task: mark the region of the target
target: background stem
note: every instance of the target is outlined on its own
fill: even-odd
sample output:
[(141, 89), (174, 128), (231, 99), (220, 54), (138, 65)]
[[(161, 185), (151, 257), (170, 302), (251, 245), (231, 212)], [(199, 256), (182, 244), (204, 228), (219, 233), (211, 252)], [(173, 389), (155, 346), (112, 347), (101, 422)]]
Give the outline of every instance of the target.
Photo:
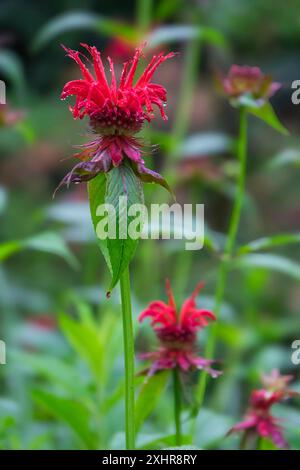
[[(234, 250), (244, 196), (246, 167), (247, 145), (247, 113), (245, 109), (241, 107), (240, 114), (240, 123), (237, 153), (240, 165), (236, 194), (230, 222), (228, 235), (223, 257), (220, 267), (217, 282), (214, 313), (218, 318), (221, 306), (223, 302), (228, 270), (228, 265), (231, 259)], [(218, 324), (214, 324), (211, 329), (205, 352), (205, 358), (212, 358), (214, 352), (217, 336)], [(198, 406), (196, 412), (197, 415), (204, 399), (207, 382), (207, 375), (204, 371), (201, 375), (198, 386), (197, 395), (197, 400)]]
[(135, 446), (135, 428), (134, 405), (134, 340), (132, 320), (131, 298), (130, 293), (130, 283), (129, 268), (126, 268), (121, 276), (120, 281), (121, 300), (122, 304), (123, 326), (124, 350), (125, 383), (125, 420), (126, 442), (126, 448), (132, 450)]
[(173, 379), (174, 401), (174, 408), (175, 430), (175, 440), (176, 446), (180, 446), (182, 444), (181, 423), (181, 387), (179, 373), (178, 367), (173, 370)]
[(137, 0), (136, 7), (136, 19), (139, 31), (142, 37), (147, 32), (150, 26), (151, 21), (152, 7), (152, 1), (154, 0)]
[(202, 44), (200, 40), (193, 39), (187, 44), (185, 53), (183, 66), (182, 68), (183, 72), (177, 106), (177, 110), (172, 129), (172, 149), (167, 157), (165, 170), (167, 174), (174, 171), (174, 160), (175, 160), (182, 156), (177, 154), (178, 148), (181, 144), (188, 130), (192, 105), (193, 95), (195, 88), (197, 77), (197, 72), (199, 65)]

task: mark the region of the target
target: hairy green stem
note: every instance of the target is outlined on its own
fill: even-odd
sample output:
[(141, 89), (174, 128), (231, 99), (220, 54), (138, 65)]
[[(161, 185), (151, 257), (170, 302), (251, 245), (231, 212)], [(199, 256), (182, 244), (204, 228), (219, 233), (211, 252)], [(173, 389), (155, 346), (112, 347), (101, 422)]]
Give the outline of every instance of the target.
[(125, 382), (125, 421), (126, 443), (126, 448), (132, 450), (135, 448), (135, 427), (134, 404), (134, 339), (132, 319), (131, 297), (130, 292), (130, 283), (129, 268), (126, 269), (121, 276), (120, 281), (121, 300), (122, 304), (123, 326), (124, 352)]
[[(240, 165), (236, 194), (232, 213), (229, 226), (229, 230), (224, 252), (219, 271), (217, 282), (214, 313), (218, 318), (221, 306), (223, 302), (229, 264), (234, 250), (244, 196), (245, 186), (247, 147), (247, 110), (241, 107), (240, 114), (240, 124), (238, 141), (237, 154)], [(214, 353), (218, 329), (218, 325), (214, 324), (211, 329), (205, 352), (205, 358), (212, 358)], [(197, 415), (204, 399), (207, 382), (207, 375), (204, 371), (201, 375), (198, 386), (197, 395), (197, 406), (196, 415)]]
[(176, 446), (180, 446), (182, 443), (181, 420), (181, 387), (179, 373), (178, 367), (173, 370), (173, 380), (174, 402), (174, 409), (175, 431), (175, 440)]

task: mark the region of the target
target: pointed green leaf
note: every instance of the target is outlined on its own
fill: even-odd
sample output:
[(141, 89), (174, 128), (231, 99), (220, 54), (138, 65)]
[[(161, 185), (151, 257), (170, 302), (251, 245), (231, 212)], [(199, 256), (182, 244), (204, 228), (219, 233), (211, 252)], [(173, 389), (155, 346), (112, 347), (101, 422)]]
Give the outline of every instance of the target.
[(166, 386), (169, 375), (169, 371), (162, 371), (146, 379), (142, 387), (138, 397), (136, 401), (135, 412), (135, 418), (136, 430), (138, 431), (141, 426), (147, 417), (152, 411), (155, 407), (160, 397)]
[(198, 40), (214, 44), (218, 46), (225, 46), (226, 42), (224, 36), (220, 32), (215, 29), (208, 27), (200, 26), (182, 25), (168, 25), (160, 26), (153, 30), (150, 34), (147, 39), (147, 44), (149, 48), (158, 47), (169, 43), (181, 41)]
[(14, 240), (13, 241), (5, 242), (0, 244), (0, 262), (5, 260), (22, 249), (22, 245), (20, 241)]
[(22, 242), (23, 248), (25, 248), (40, 251), (47, 253), (54, 254), (63, 258), (74, 268), (78, 268), (78, 261), (68, 247), (62, 237), (58, 234), (54, 232), (43, 232), (27, 239)]
[(103, 370), (104, 348), (101, 338), (96, 326), (87, 321), (84, 322), (75, 320), (65, 315), (60, 315), (60, 325), (65, 335), (72, 346), (87, 363), (91, 371), (100, 384), (101, 383)]
[(132, 216), (128, 216), (128, 211), (133, 204), (144, 204), (143, 191), (141, 181), (135, 174), (130, 164), (124, 163), (118, 167), (114, 168), (108, 173), (106, 190), (105, 203), (110, 205), (114, 208), (115, 212), (109, 214), (108, 220), (108, 224), (115, 224), (116, 230), (115, 237), (107, 237), (107, 247), (112, 270), (112, 277), (110, 289), (114, 288), (124, 270), (129, 264), (135, 252), (138, 242), (138, 238), (133, 238), (128, 232), (128, 228), (131, 222), (135, 218)]
[(96, 449), (97, 445), (94, 433), (91, 431), (90, 424), (92, 417), (92, 412), (80, 402), (63, 397), (57, 396), (51, 393), (41, 390), (35, 390), (33, 393), (33, 398), (42, 406), (55, 416), (67, 423), (82, 442), (85, 448), (90, 449)]
[(288, 245), (298, 243), (300, 243), (300, 233), (296, 233), (292, 234), (281, 234), (268, 237), (264, 237), (253, 241), (248, 243), (249, 244), (244, 245), (239, 248), (238, 253), (244, 254), (261, 250), (270, 249), (275, 247)]
[(12, 82), (18, 92), (21, 93), (24, 91), (25, 85), (24, 71), (20, 60), (18, 56), (11, 51), (7, 50), (1, 50), (0, 55), (0, 66), (1, 76), (5, 76)]
[(300, 281), (300, 264), (282, 256), (269, 254), (248, 254), (243, 256), (242, 256), (233, 262), (233, 267), (261, 268), (273, 271), (277, 271), (288, 275)]
[(274, 170), (280, 169), (285, 166), (291, 166), (296, 168), (300, 168), (300, 150), (295, 148), (288, 148), (281, 151), (272, 158), (267, 164), (267, 168)]
[(32, 44), (33, 51), (37, 51), (59, 36), (71, 31), (78, 31), (85, 30), (98, 32), (110, 37), (113, 36), (117, 36), (129, 40), (136, 40), (136, 31), (128, 24), (109, 19), (95, 13), (84, 11), (72, 11), (58, 16), (52, 19), (43, 26), (38, 32)]
[(210, 156), (215, 156), (219, 154), (229, 152), (233, 150), (234, 146), (234, 142), (232, 138), (225, 134), (213, 132), (208, 132), (206, 133), (201, 133), (192, 135), (186, 138), (179, 147), (178, 152), (181, 159), (190, 158), (198, 158)]
[(285, 135), (289, 135), (289, 131), (282, 125), (277, 116), (272, 106), (269, 102), (265, 102), (264, 104), (260, 105), (254, 100), (247, 97), (243, 97), (243, 103), (246, 107), (247, 111), (262, 120), (270, 126), (279, 132)]
[[(105, 195), (106, 191), (107, 179), (106, 175), (101, 172), (100, 174), (88, 182), (88, 188), (90, 208), (91, 216), (94, 228), (97, 236), (97, 225), (101, 219), (99, 215), (97, 215), (97, 208), (105, 203)], [(110, 271), (112, 274), (112, 270), (107, 245), (107, 241), (97, 237), (98, 244), (107, 264)]]
[(29, 249), (56, 255), (62, 257), (70, 266), (74, 268), (78, 268), (78, 261), (70, 250), (61, 236), (53, 232), (43, 232), (23, 240), (14, 240), (0, 244), (0, 262), (8, 258), (14, 254), (26, 249)]

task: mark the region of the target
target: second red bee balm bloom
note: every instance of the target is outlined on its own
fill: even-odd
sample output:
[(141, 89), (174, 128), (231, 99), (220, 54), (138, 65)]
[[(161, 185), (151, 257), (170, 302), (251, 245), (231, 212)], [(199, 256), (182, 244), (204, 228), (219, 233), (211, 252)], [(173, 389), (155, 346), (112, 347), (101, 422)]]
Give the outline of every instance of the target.
[(262, 103), (266, 101), (271, 97), (281, 88), (281, 84), (277, 82), (272, 82), (272, 76), (268, 74), (264, 74), (259, 67), (232, 65), (226, 77), (218, 77), (219, 86), (225, 95), (234, 101), (242, 97), (247, 95), (258, 103)]
[(205, 359), (198, 356), (196, 343), (197, 339), (197, 332), (208, 325), (210, 321), (216, 321), (216, 316), (208, 310), (196, 308), (196, 297), (203, 285), (202, 283), (198, 285), (191, 296), (182, 305), (180, 312), (177, 311), (173, 293), (169, 281), (166, 281), (166, 287), (168, 298), (168, 303), (158, 300), (150, 303), (146, 310), (141, 313), (138, 320), (141, 322), (146, 318), (151, 318), (151, 324), (160, 343), (159, 349), (153, 352), (141, 354), (139, 358), (152, 360), (152, 364), (149, 370), (150, 376), (159, 370), (180, 368), (182, 371), (186, 372), (197, 369), (205, 369), (212, 377), (216, 377), (222, 373), (209, 367), (214, 361)]
[(145, 121), (150, 122), (154, 117), (154, 106), (158, 108), (163, 120), (167, 119), (164, 109), (166, 101), (166, 91), (164, 87), (151, 81), (154, 73), (159, 65), (169, 58), (174, 57), (173, 52), (166, 55), (160, 54), (154, 56), (137, 81), (133, 82), (138, 64), (142, 54), (142, 48), (137, 48), (132, 61), (125, 62), (118, 85), (116, 78), (113, 61), (108, 57), (111, 79), (108, 81), (100, 53), (95, 47), (81, 44), (89, 53), (93, 67), (93, 74), (84, 63), (91, 61), (80, 52), (63, 47), (69, 56), (78, 64), (82, 75), (81, 79), (73, 80), (65, 84), (61, 96), (62, 100), (72, 95), (76, 97), (74, 106), (69, 106), (74, 118), (79, 119), (88, 116), (91, 129), (95, 135), (92, 141), (83, 146), (83, 150), (76, 155), (81, 161), (63, 180), (61, 184), (77, 183), (90, 180), (101, 172), (107, 172), (114, 166), (119, 166), (125, 158), (129, 160), (136, 174), (145, 182), (154, 182), (168, 187), (162, 176), (145, 167), (141, 154), (142, 143), (135, 136), (141, 129)]
[(243, 431), (245, 433), (244, 438), (248, 436), (255, 435), (259, 437), (271, 439), (274, 445), (280, 448), (288, 448), (288, 443), (284, 440), (283, 431), (280, 420), (271, 414), (271, 409), (274, 404), (279, 403), (291, 397), (295, 397), (300, 395), (299, 393), (288, 388), (288, 384), (294, 377), (290, 375), (286, 376), (281, 375), (276, 368), (268, 375), (263, 375), (261, 380), (264, 388), (257, 390), (253, 390), (250, 397), (250, 405), (243, 421), (233, 426), (229, 432), (230, 433)]

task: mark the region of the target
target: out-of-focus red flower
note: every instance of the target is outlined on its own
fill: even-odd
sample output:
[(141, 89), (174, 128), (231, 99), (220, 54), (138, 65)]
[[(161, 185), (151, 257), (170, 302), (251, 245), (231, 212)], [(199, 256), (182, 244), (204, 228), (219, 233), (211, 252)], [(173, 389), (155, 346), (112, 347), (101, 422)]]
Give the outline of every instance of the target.
[(189, 180), (197, 178), (209, 182), (217, 182), (221, 180), (224, 176), (224, 170), (217, 164), (212, 162), (211, 157), (207, 156), (199, 156), (199, 158), (191, 157), (192, 158), (186, 157), (179, 162), (178, 167), (180, 178), (182, 180)]
[(259, 67), (232, 65), (226, 77), (217, 77), (218, 85), (222, 92), (231, 99), (237, 99), (245, 95), (249, 95), (252, 99), (262, 101), (262, 102), (267, 101), (270, 97), (274, 95), (281, 86), (281, 84), (277, 82), (272, 82), (272, 76), (268, 74), (264, 74)]
[(288, 383), (292, 380), (293, 376), (282, 376), (276, 368), (268, 375), (262, 375), (262, 383), (265, 388), (253, 391), (250, 396), (250, 405), (243, 421), (235, 425), (230, 429), (229, 434), (235, 432), (243, 431), (249, 434), (255, 434), (261, 437), (271, 439), (275, 446), (282, 448), (287, 448), (288, 444), (284, 438), (283, 431), (280, 420), (271, 414), (271, 408), (274, 404), (279, 403), (290, 397), (300, 396), (298, 392), (288, 389)]
[(141, 129), (145, 121), (150, 122), (154, 117), (154, 105), (158, 108), (163, 119), (167, 119), (164, 109), (167, 100), (165, 88), (151, 81), (154, 73), (160, 64), (175, 55), (172, 53), (155, 55), (137, 81), (134, 84), (134, 78), (137, 67), (142, 54), (142, 47), (137, 49), (132, 60), (125, 62), (118, 85), (116, 79), (113, 60), (108, 56), (111, 78), (109, 83), (107, 79), (100, 53), (96, 48), (82, 44), (91, 56), (93, 66), (94, 76), (82, 60), (89, 61), (89, 59), (79, 52), (67, 48), (63, 46), (68, 56), (78, 64), (83, 78), (66, 82), (60, 98), (64, 99), (71, 95), (76, 97), (74, 106), (69, 106), (75, 120), (88, 116), (92, 131), (98, 136), (84, 146), (83, 150), (75, 155), (83, 161), (76, 165), (70, 173), (66, 175), (61, 184), (77, 183), (90, 180), (101, 172), (108, 172), (112, 166), (119, 166), (125, 158), (129, 159), (134, 170), (144, 182), (155, 182), (166, 187), (166, 184), (162, 176), (146, 168), (141, 157), (141, 143), (135, 136)]
[(46, 315), (38, 315), (30, 317), (27, 319), (27, 323), (39, 329), (41, 329), (47, 331), (53, 331), (57, 329), (57, 321), (55, 317), (50, 315), (44, 314)]
[(14, 110), (10, 108), (7, 104), (0, 104), (0, 127), (8, 127), (12, 126), (16, 124), (24, 118), (24, 114), (26, 114), (21, 110)]
[(135, 48), (132, 42), (127, 41), (121, 38), (115, 37), (109, 41), (105, 50), (105, 55), (107, 56), (114, 57), (115, 60), (120, 60), (125, 61), (129, 59), (132, 55), (134, 52)]
[(168, 303), (158, 300), (150, 303), (148, 307), (139, 316), (140, 323), (146, 318), (151, 318), (151, 324), (160, 343), (160, 348), (153, 352), (145, 353), (140, 355), (140, 359), (148, 359), (153, 361), (148, 373), (151, 375), (159, 370), (168, 369), (173, 369), (177, 367), (186, 372), (193, 369), (204, 369), (214, 377), (220, 375), (219, 371), (213, 370), (210, 366), (214, 361), (198, 357), (196, 344), (197, 336), (197, 332), (209, 324), (210, 319), (213, 321), (217, 319), (213, 313), (205, 309), (197, 309), (195, 298), (203, 286), (203, 283), (198, 284), (192, 295), (183, 304), (179, 313), (177, 312), (173, 293), (168, 279), (166, 282), (166, 288), (168, 296)]

